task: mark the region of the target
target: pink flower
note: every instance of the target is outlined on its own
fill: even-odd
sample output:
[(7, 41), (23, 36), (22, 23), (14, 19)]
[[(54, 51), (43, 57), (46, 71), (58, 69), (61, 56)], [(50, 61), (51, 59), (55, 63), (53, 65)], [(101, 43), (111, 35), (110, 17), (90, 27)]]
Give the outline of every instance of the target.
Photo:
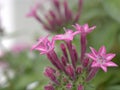
[[(40, 25), (41, 23), (42, 25), (43, 26), (45, 30), (47, 30), (51, 32), (55, 32), (58, 33), (60, 29), (61, 28), (69, 24), (73, 24), (77, 22), (78, 21), (80, 17), (83, 4), (83, 0), (78, 0), (77, 6), (77, 10), (78, 11), (74, 12), (73, 11), (69, 6), (69, 1), (67, 0), (44, 0), (44, 3), (43, 1), (38, 3), (31, 9), (30, 13), (27, 14), (28, 17), (34, 17), (38, 22), (39, 20)], [(45, 7), (44, 4), (45, 2), (45, 6), (48, 1), (51, 2), (52, 9), (48, 10), (45, 14), (43, 11), (46, 11), (42, 9)], [(40, 16), (38, 12), (42, 13), (43, 15), (43, 17)], [(40, 1), (42, 0), (38, 0)]]
[(54, 82), (55, 84), (59, 84), (59, 83), (55, 75), (53, 74), (55, 74), (55, 70), (49, 67), (46, 67), (45, 72), (44, 70), (44, 75)]
[(59, 40), (72, 41), (75, 35), (76, 35), (80, 32), (79, 31), (73, 32), (73, 30), (69, 30), (69, 29), (64, 33), (66, 34), (61, 34), (57, 35), (53, 38), (55, 38), (55, 40)]
[(94, 67), (98, 67), (102, 68), (106, 73), (107, 71), (107, 67), (109, 67), (114, 66), (112, 67), (118, 66), (110, 60), (113, 60), (111, 59), (115, 57), (115, 54), (106, 54), (106, 51), (105, 46), (103, 46), (99, 49), (98, 53), (94, 48), (90, 47), (92, 53), (87, 54), (87, 56), (93, 60), (92, 65), (90, 66)]
[(82, 68), (83, 67), (79, 66), (76, 68), (76, 72), (78, 75), (82, 73)]
[(72, 88), (72, 83), (68, 83), (66, 86), (67, 90), (71, 90)]
[(78, 24), (74, 25), (74, 26), (77, 31), (80, 31), (80, 33), (84, 33), (87, 34), (93, 31), (96, 27), (96, 26), (89, 27), (89, 25), (87, 24), (85, 24), (82, 26)]
[(44, 88), (44, 90), (55, 90), (53, 86), (49, 84), (50, 85), (46, 85)]
[(66, 71), (69, 76), (74, 80), (75, 78), (75, 71), (73, 66), (69, 64), (69, 65), (66, 66)]
[[(77, 90), (84, 90), (84, 87), (85, 83), (86, 83), (94, 78), (100, 68), (102, 68), (106, 73), (107, 71), (107, 67), (113, 66), (117, 66), (116, 64), (111, 61), (114, 56), (115, 58), (115, 54), (106, 54), (106, 50), (104, 46), (101, 47), (98, 52), (93, 48), (91, 46), (91, 53), (86, 54), (87, 39), (86, 38), (87, 34), (91, 32), (95, 27), (96, 26), (91, 27), (91, 28), (86, 24), (82, 26), (78, 25), (74, 27), (78, 30), (77, 31), (69, 30), (68, 28), (64, 34), (60, 34), (53, 37), (51, 42), (48, 40), (48, 36), (41, 38), (36, 45), (34, 45), (32, 49), (33, 49), (37, 50), (41, 52), (41, 54), (46, 54), (49, 60), (56, 69), (55, 69), (48, 67), (45, 69), (44, 74), (44, 75), (50, 79), (50, 83), (49, 81), (50, 87), (49, 85), (45, 87), (45, 90), (63, 89), (70, 90), (76, 89)], [(80, 51), (80, 55), (77, 54), (79, 54), (77, 49), (74, 44), (73, 46), (72, 40), (73, 41), (75, 35), (80, 34), (81, 32), (80, 39), (80, 47), (81, 47)], [(64, 40), (66, 42), (64, 42), (65, 44), (62, 43), (60, 46), (61, 52), (62, 50), (62, 55), (58, 54), (54, 51), (54, 44), (56, 40), (60, 40), (60, 41)], [(56, 1), (56, 5), (58, 4)], [(85, 74), (85, 78), (84, 76)], [(59, 10), (59, 7), (58, 8)]]
[(77, 90), (84, 90), (84, 86), (83, 85), (79, 85)]
[(66, 60), (68, 61), (66, 62), (69, 62), (68, 57), (67, 50), (66, 46), (62, 43), (60, 46), (64, 56), (63, 58)]
[(40, 38), (37, 44), (36, 44), (32, 47), (32, 51), (34, 49), (40, 51), (40, 54), (46, 54), (53, 50), (54, 48), (54, 40), (51, 41), (51, 43), (48, 39), (48, 36), (45, 37), (41, 38)]
[(87, 81), (89, 81), (93, 79), (99, 70), (99, 67), (93, 67), (95, 68), (90, 68), (90, 70), (88, 70), (88, 74), (86, 80)]
[(80, 58), (81, 63), (84, 63), (84, 59), (86, 51), (86, 47), (87, 43), (86, 35), (91, 32), (97, 27), (95, 26), (89, 28), (88, 24), (85, 24), (82, 26), (78, 24), (77, 24), (72, 26), (75, 28), (78, 32), (79, 30), (80, 35), (81, 34), (80, 38), (81, 46), (81, 60)]

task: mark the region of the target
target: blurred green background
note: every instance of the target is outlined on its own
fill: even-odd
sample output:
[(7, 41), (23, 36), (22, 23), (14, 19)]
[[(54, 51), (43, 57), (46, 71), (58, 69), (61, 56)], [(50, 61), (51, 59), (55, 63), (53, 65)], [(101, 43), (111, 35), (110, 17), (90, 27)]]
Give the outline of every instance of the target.
[[(84, 2), (82, 11), (81, 16), (79, 22), (81, 24), (87, 23), (91, 26), (95, 24), (97, 28), (90, 34), (89, 34), (87, 38), (88, 40), (88, 52), (89, 50), (89, 46), (91, 46), (97, 49), (101, 46), (104, 45), (107, 47), (107, 52), (116, 53), (116, 56), (113, 61), (120, 65), (120, 18), (120, 0), (83, 0)], [(34, 51), (32, 51), (30, 50), (31, 46), (21, 51), (16, 53), (11, 51), (5, 52), (5, 54), (4, 55), (0, 57), (0, 68), (2, 68), (2, 70), (0, 72), (4, 73), (4, 76), (6, 76), (2, 79), (7, 78), (4, 80), (8, 80), (6, 82), (0, 83), (0, 90), (43, 90), (43, 86), (48, 82), (48, 80), (43, 74), (44, 67), (50, 65), (50, 64), (45, 56), (39, 55), (39, 53)], [(116, 67), (118, 68), (109, 68), (107, 73), (104, 73), (101, 69), (99, 72), (96, 76), (92, 81), (88, 83), (88, 87), (86, 87), (86, 90), (120, 90), (120, 67)], [(76, 38), (74, 43), (78, 45), (79, 45), (78, 40), (80, 38)], [(2, 81), (1, 75), (0, 77), (0, 81)], [(68, 3), (72, 3), (72, 0), (71, 2)], [(12, 76), (11, 74), (12, 72)]]

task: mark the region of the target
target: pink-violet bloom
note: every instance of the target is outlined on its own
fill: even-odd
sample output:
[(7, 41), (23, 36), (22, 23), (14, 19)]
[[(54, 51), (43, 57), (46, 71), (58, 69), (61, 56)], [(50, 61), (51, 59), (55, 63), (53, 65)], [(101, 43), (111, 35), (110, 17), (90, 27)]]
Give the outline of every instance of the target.
[(84, 90), (84, 86), (83, 85), (79, 85), (77, 90)]
[(83, 73), (82, 72), (82, 67), (80, 66), (79, 65), (76, 69), (76, 73), (79, 74)]
[(92, 67), (94, 68), (89, 68), (88, 73), (86, 80), (87, 81), (89, 81), (93, 79), (99, 70), (99, 67)]
[(54, 40), (50, 41), (48, 40), (48, 36), (44, 37), (39, 39), (37, 44), (35, 44), (32, 48), (32, 50), (36, 50), (40, 51), (40, 54), (46, 54), (53, 50), (54, 48)]
[(87, 34), (93, 31), (96, 27), (96, 26), (89, 27), (89, 25), (87, 24), (85, 24), (82, 26), (78, 24), (74, 25), (74, 26), (77, 31), (80, 31), (80, 33), (84, 33)]
[[(35, 4), (35, 5), (27, 15), (29, 17), (33, 17), (42, 25), (44, 29), (49, 31), (52, 32), (56, 32), (56, 33), (60, 32), (61, 28), (65, 27), (67, 25), (77, 23), (80, 17), (82, 9), (83, 4), (83, 0), (77, 0), (78, 2), (76, 6), (77, 6), (77, 11), (75, 12), (70, 8), (69, 4), (69, 0), (44, 0), (44, 2), (39, 2)], [(49, 6), (52, 6), (52, 9), (46, 10), (46, 13), (44, 12), (43, 11), (44, 6), (45, 8), (44, 3), (46, 4), (48, 1), (52, 3), (49, 4), (53, 4)], [(37, 13), (39, 12), (43, 14), (43, 17), (40, 17), (42, 16)]]
[(44, 90), (55, 90), (53, 86), (49, 84), (50, 85), (46, 85), (44, 88)]
[(71, 90), (73, 85), (71, 84), (73, 83), (68, 83), (66, 86), (67, 90)]
[(66, 67), (66, 71), (69, 76), (74, 80), (75, 78), (75, 71), (73, 66), (71, 65), (67, 65)]
[(107, 72), (107, 67), (113, 67), (111, 66), (116, 67), (117, 66), (114, 62), (110, 61), (115, 57), (115, 54), (106, 54), (106, 50), (105, 46), (103, 46), (99, 49), (98, 53), (94, 48), (90, 47), (92, 53), (87, 54), (87, 56), (93, 60), (91, 67), (99, 67), (103, 69), (103, 71)]
[(89, 25), (87, 24), (82, 25), (82, 26), (78, 24), (72, 26), (75, 28), (78, 32), (79, 30), (80, 35), (81, 34), (80, 38), (81, 46), (81, 60), (80, 58), (81, 63), (84, 63), (84, 59), (85, 55), (87, 42), (86, 35), (91, 32), (97, 27), (95, 26), (89, 27)]
[(46, 67), (44, 73), (44, 75), (54, 82), (55, 84), (59, 84), (59, 83), (55, 75), (55, 71), (54, 73), (55, 70), (49, 67)]
[(70, 29), (66, 30), (67, 31), (63, 34), (56, 35), (54, 38), (57, 40), (63, 40), (68, 41), (72, 41), (75, 35), (76, 35), (80, 32), (79, 31), (75, 31), (75, 32), (72, 30), (68, 30)]
[[(84, 83), (85, 83), (93, 79), (97, 73), (100, 68), (102, 68), (106, 73), (107, 71), (107, 67), (112, 66), (118, 66), (110, 60), (115, 57), (115, 54), (106, 54), (106, 50), (105, 46), (103, 46), (97, 51), (93, 48), (91, 46), (91, 53), (86, 54), (87, 40), (86, 36), (87, 36), (88, 33), (92, 32), (95, 27), (96, 26), (89, 28), (88, 24), (86, 24), (82, 26), (77, 24), (78, 25), (74, 27), (78, 30), (74, 31), (68, 28), (65, 33), (66, 34), (62, 34), (56, 35), (52, 38), (52, 42), (48, 40), (48, 36), (41, 38), (36, 45), (34, 45), (32, 49), (38, 50), (39, 51), (43, 54), (46, 54), (50, 62), (51, 62), (55, 69), (48, 67), (45, 69), (44, 74), (46, 76), (50, 79), (50, 83), (49, 81), (50, 87), (49, 85), (44, 88), (46, 90), (53, 90), (58, 89), (73, 90), (73, 89), (80, 90), (84, 90)], [(60, 40), (60, 41), (64, 40), (64, 43), (60, 44), (62, 55), (58, 55), (55, 51), (54, 48), (54, 44), (56, 40)], [(80, 47), (81, 47), (80, 51), (80, 55), (77, 54), (79, 54), (77, 48), (73, 44), (73, 40), (76, 34), (80, 35)], [(56, 6), (58, 4), (57, 2)], [(59, 10), (59, 7), (58, 8)]]
[[(79, 34), (79, 31), (75, 31), (75, 33), (73, 30), (67, 29), (69, 30), (65, 30), (67, 31), (63, 34), (56, 35), (54, 38), (56, 40), (64, 40), (66, 42), (68, 50), (69, 50), (70, 55), (74, 69), (76, 67), (75, 62), (76, 64), (77, 55), (75, 47), (74, 48), (71, 42), (74, 38), (75, 35)], [(66, 57), (66, 59), (67, 59), (67, 58)]]
[(69, 62), (68, 57), (67, 50), (66, 46), (62, 43), (60, 46), (64, 56), (63, 58), (67, 60), (67, 62)]

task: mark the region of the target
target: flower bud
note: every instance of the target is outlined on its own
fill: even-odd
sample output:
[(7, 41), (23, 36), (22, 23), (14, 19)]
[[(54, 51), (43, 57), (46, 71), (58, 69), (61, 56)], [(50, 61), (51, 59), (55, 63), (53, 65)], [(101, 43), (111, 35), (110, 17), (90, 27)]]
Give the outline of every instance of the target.
[(44, 72), (45, 77), (46, 76), (55, 83), (58, 84), (59, 84), (59, 83), (56, 78), (54, 74), (55, 72), (52, 68), (48, 67), (47, 67)]
[(86, 67), (89, 65), (89, 59), (87, 57), (83, 62), (83, 66)]
[(80, 66), (79, 65), (76, 69), (76, 73), (79, 74), (81, 74), (82, 70), (82, 67)]
[(44, 90), (55, 90), (53, 86), (51, 85), (46, 85), (44, 88)]
[(61, 57), (62, 63), (65, 67), (67, 65), (67, 61), (65, 57), (63, 56)]
[(72, 46), (74, 56), (76, 63), (78, 60), (78, 54), (75, 46)]
[(60, 9), (60, 4), (59, 0), (53, 0), (53, 2), (55, 6), (59, 11)]
[(66, 48), (64, 44), (62, 42), (61, 46), (60, 46), (63, 53), (67, 61), (68, 63), (69, 61), (68, 60), (68, 56)]
[(84, 90), (84, 89), (83, 85), (79, 85), (77, 90)]
[(66, 67), (66, 71), (69, 76), (74, 80), (75, 78), (75, 71), (72, 65), (67, 65)]
[(66, 87), (68, 90), (72, 90), (72, 83), (68, 83), (66, 86)]
[(95, 67), (97, 68), (91, 68), (91, 69), (88, 74), (86, 81), (89, 81), (94, 78), (97, 73), (99, 69), (100, 68)]

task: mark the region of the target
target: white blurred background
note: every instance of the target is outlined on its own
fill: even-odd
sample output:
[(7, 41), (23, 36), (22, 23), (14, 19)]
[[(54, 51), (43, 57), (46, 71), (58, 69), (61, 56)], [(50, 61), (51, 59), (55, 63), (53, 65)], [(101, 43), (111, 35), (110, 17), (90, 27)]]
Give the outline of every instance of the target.
[(5, 48), (5, 49), (9, 49), (13, 43), (32, 43), (34, 35), (39, 32), (39, 34), (43, 35), (46, 32), (40, 32), (40, 31), (42, 28), (39, 23), (34, 20), (34, 18), (27, 18), (26, 15), (30, 10), (30, 9), (34, 4), (35, 2), (36, 4), (37, 0), (0, 0), (0, 13), (1, 21), (1, 25), (4, 30), (5, 34), (3, 38), (2, 36), (1, 43)]

